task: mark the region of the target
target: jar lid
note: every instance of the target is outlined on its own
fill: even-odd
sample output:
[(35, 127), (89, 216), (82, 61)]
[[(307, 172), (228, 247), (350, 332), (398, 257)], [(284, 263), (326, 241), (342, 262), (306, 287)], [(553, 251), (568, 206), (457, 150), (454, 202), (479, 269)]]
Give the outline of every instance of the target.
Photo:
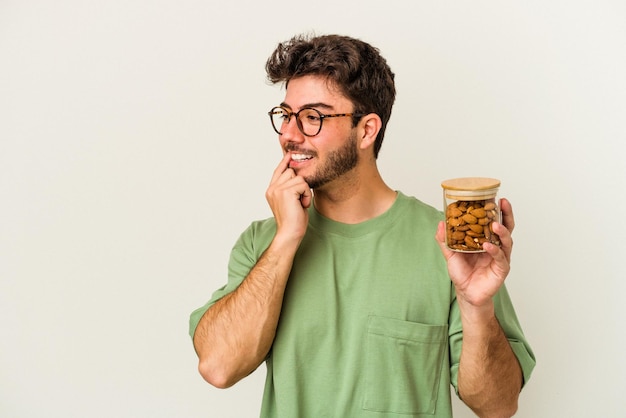
[(459, 178), (446, 180), (441, 183), (442, 188), (445, 189), (446, 197), (458, 200), (471, 200), (475, 198), (485, 199), (494, 198), (496, 195), (497, 189), (500, 185), (500, 181), (492, 178), (476, 177), (467, 177), (463, 178)]

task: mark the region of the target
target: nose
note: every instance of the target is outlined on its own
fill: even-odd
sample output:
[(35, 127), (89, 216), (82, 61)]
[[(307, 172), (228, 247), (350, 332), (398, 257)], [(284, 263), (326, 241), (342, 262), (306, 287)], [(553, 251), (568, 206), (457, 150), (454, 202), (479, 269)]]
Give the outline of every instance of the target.
[(281, 131), (281, 139), (286, 142), (304, 142), (304, 135), (300, 131), (297, 125), (296, 117), (292, 116), (287, 123), (283, 123)]

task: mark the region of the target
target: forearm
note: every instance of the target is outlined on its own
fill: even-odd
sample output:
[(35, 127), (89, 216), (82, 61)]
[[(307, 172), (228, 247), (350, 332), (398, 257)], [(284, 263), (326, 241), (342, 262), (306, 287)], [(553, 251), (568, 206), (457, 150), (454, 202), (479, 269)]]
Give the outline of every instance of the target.
[(284, 248), (271, 244), (238, 288), (211, 306), (199, 322), (194, 335), (194, 346), (199, 357), (199, 370), (204, 379), (216, 387), (229, 387), (256, 369), (265, 358), (272, 345), (281, 309), (284, 290), (291, 269), (293, 254)]
[(471, 308), (462, 310), (463, 332), (463, 340), (458, 377), (458, 389), (462, 400), (480, 417), (510, 417), (516, 412), (518, 399), (522, 384), (522, 375), (521, 368), (505, 335), (493, 312), (493, 306), (478, 310)]

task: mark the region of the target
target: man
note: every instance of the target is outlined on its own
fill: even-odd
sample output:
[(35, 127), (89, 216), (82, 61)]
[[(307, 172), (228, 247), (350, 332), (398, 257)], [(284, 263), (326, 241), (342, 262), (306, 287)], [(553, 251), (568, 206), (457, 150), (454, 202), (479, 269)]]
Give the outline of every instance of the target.
[(267, 374), (261, 417), (451, 417), (450, 383), (454, 386), (461, 399), (481, 417), (506, 417), (515, 414), (519, 393), (534, 367), (534, 355), (526, 342), (503, 283), (509, 271), (514, 221), (511, 205), (502, 198), (503, 223), (492, 226), (501, 239), (501, 248), (487, 243), (482, 254), (453, 253), (445, 247), (445, 226), (439, 211), (386, 185), (377, 168), (377, 158), (395, 97), (394, 75), (376, 48), (357, 39), (334, 35), (314, 37), (296, 37), (278, 46), (266, 64), (269, 81), (286, 83), (286, 94), (282, 103), (269, 112), (284, 155), (273, 174), (266, 195), (274, 218), (254, 222), (238, 239), (230, 255), (228, 284), (214, 293), (210, 301), (191, 315), (190, 331), (199, 360), (199, 371), (206, 381), (219, 388), (228, 388), (266, 362)]

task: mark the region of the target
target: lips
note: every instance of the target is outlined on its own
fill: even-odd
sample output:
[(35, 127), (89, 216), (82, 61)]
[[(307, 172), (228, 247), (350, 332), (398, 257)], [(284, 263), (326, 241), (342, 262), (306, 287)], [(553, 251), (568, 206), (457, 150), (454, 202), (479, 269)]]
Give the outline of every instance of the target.
[(308, 150), (301, 148), (296, 144), (290, 142), (284, 145), (284, 151), (290, 153), (291, 160), (289, 165), (296, 166), (303, 164), (317, 156), (314, 151)]
[(299, 162), (303, 162), (312, 159), (313, 157), (312, 155), (299, 153), (292, 153), (291, 156), (292, 161)]
[(295, 169), (301, 167), (302, 167), (308, 163), (308, 161), (313, 160), (314, 156), (310, 154), (300, 153), (291, 153), (291, 160), (289, 164), (290, 167)]

